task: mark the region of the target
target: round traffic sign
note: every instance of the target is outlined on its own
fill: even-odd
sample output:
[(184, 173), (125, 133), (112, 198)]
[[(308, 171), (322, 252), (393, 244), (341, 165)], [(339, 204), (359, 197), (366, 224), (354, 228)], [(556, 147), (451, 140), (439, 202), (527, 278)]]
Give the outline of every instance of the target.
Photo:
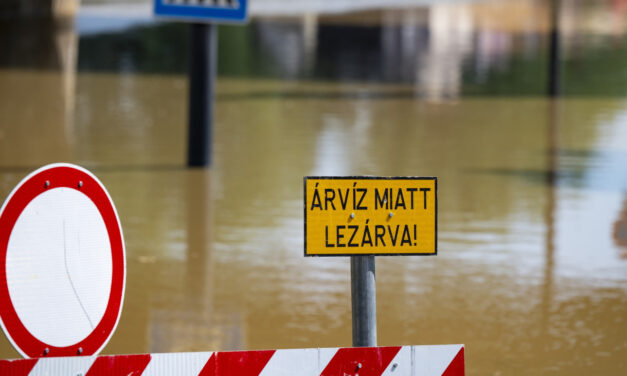
[(98, 353), (107, 343), (119, 321), (125, 289), (126, 268), (124, 242), (118, 215), (106, 189), (95, 176), (83, 168), (69, 164), (51, 164), (32, 172), (13, 189), (0, 210), (0, 323), (5, 333), (18, 352), (27, 357), (91, 355)]

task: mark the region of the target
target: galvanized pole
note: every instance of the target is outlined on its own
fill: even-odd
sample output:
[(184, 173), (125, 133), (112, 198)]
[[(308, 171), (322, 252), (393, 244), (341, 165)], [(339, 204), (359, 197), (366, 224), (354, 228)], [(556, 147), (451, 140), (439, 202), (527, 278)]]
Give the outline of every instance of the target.
[(372, 347), (377, 346), (376, 305), (375, 272), (375, 256), (351, 256), (351, 291), (352, 313), (352, 341), (354, 347)]
[(211, 163), (213, 116), (214, 79), (216, 72), (217, 56), (217, 26), (213, 24), (191, 24), (190, 31), (190, 43), (189, 86), (188, 137), (188, 167), (209, 167)]

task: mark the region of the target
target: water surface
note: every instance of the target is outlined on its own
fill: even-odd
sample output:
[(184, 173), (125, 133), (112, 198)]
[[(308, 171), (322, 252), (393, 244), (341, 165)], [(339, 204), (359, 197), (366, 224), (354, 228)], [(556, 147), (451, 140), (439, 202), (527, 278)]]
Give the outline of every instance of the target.
[[(243, 28), (223, 27), (220, 31), (220, 74), (217, 84), (214, 165), (211, 169), (185, 169), (187, 89), (186, 27), (175, 24), (149, 24), (119, 31), (82, 34), (80, 29), (59, 26), (49, 39), (50, 53), (37, 54), (19, 39), (0, 62), (0, 199), (31, 170), (43, 164), (66, 160), (90, 168), (105, 184), (117, 206), (125, 235), (128, 267), (125, 303), (120, 323), (104, 354), (349, 346), (351, 342), (350, 307), (350, 268), (348, 258), (303, 258), (302, 177), (309, 175), (422, 175), (439, 177), (439, 251), (437, 257), (377, 257), (377, 307), (380, 345), (465, 343), (468, 374), (622, 374), (627, 367), (627, 180), (627, 47), (622, 13), (616, 2), (564, 2), (563, 98), (546, 99), (547, 10), (542, 1), (472, 2), (471, 3), (312, 17), (259, 17)], [(18, 357), (5, 338), (0, 339), (0, 355), (4, 358)]]

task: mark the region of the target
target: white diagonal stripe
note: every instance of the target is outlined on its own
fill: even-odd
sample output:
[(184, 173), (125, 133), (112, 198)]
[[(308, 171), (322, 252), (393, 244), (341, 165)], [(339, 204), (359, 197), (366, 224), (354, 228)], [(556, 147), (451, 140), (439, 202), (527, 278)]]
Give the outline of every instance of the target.
[(412, 376), (411, 357), (412, 353), (411, 346), (403, 346), (389, 364), (382, 374), (388, 376)]
[(95, 356), (85, 356), (81, 357), (62, 357), (40, 358), (35, 365), (28, 376), (68, 375), (85, 375), (97, 357)]
[(318, 370), (318, 349), (294, 349), (292, 350), (277, 350), (271, 358), (260, 374), (260, 376), (290, 376), (294, 375), (311, 376), (316, 376), (320, 374)]
[(414, 370), (413, 375), (436, 376), (441, 376), (460, 350), (463, 345), (436, 345), (434, 346), (414, 346), (413, 349), (414, 353), (413, 360)]
[(339, 348), (321, 348), (319, 349), (318, 350), (318, 362), (319, 372), (322, 372), (326, 367), (334, 356), (338, 352)]
[(165, 376), (169, 375), (192, 376), (197, 376), (203, 368), (210, 358), (213, 352), (196, 352), (192, 353), (157, 354), (151, 354), (151, 359), (148, 365), (142, 374), (142, 376)]

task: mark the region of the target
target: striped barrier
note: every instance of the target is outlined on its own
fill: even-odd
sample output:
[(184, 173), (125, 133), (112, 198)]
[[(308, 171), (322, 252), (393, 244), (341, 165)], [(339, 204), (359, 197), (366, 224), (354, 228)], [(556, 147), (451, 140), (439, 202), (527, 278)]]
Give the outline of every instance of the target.
[(19, 359), (20, 360), (0, 360), (0, 375), (22, 376), (49, 375), (95, 376), (114, 375), (162, 375), (225, 376), (229, 375), (248, 376), (304, 375), (308, 376), (329, 375), (338, 375), (371, 376), (377, 375), (400, 376), (453, 376), (464, 375), (464, 345), (439, 345), (437, 346), (419, 346), (352, 348), (329, 348), (257, 351), (211, 352), (123, 355)]

